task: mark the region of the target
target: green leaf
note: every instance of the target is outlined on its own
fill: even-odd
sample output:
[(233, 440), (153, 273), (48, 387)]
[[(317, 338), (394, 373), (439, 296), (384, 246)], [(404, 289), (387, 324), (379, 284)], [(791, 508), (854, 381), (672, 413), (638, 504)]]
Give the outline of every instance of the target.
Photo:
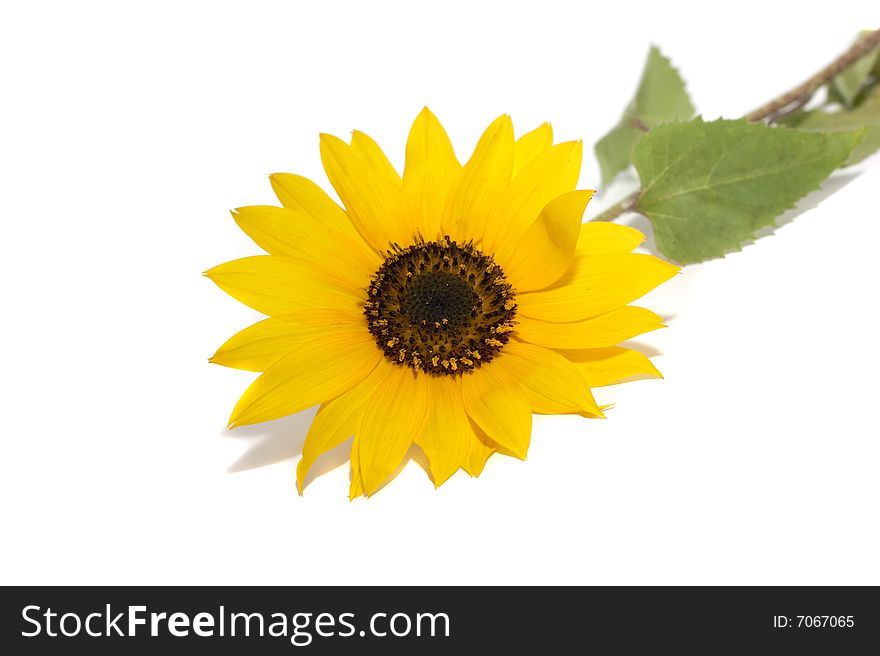
[[(876, 66), (880, 66), (880, 47), (872, 49), (869, 53), (857, 60), (832, 79), (829, 84), (829, 92), (831, 97), (840, 100), (847, 108), (851, 108), (855, 105), (864, 84)], [(857, 39), (856, 43), (872, 32), (868, 31), (861, 33)]]
[(637, 128), (618, 125), (607, 134), (595, 145), (595, 152), (599, 162), (604, 186), (610, 184), (616, 176), (630, 166), (632, 150), (645, 132)]
[(822, 132), (843, 132), (861, 128), (865, 129), (863, 138), (853, 150), (843, 165), (847, 166), (857, 163), (880, 148), (880, 85), (876, 85), (867, 92), (856, 108), (850, 110), (828, 111), (822, 108), (813, 110), (796, 112), (782, 119), (783, 124), (803, 130)]
[(700, 262), (738, 249), (762, 227), (774, 224), (773, 219), (819, 185), (832, 171), (843, 163), (860, 140), (862, 132), (817, 133), (748, 123), (744, 120), (719, 120), (708, 123), (698, 117), (688, 122), (662, 125), (643, 137), (634, 149), (633, 162), (640, 176), (643, 189), (636, 208), (652, 222), (658, 249), (666, 256), (681, 263)]
[(596, 144), (595, 150), (600, 166), (604, 185), (609, 185), (617, 175), (631, 164), (632, 150), (645, 132), (664, 123), (676, 120), (687, 120), (694, 115), (695, 109), (689, 98), (683, 81), (678, 72), (656, 46), (652, 45), (634, 98), (627, 106), (618, 124)]

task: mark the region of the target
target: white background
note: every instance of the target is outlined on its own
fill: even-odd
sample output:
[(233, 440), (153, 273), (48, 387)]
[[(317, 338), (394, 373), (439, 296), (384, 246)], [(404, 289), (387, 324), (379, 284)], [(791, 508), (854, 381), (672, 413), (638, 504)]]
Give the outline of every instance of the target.
[[(804, 78), (845, 48), (858, 30), (877, 23), (875, 3), (842, 3), (821, 12), (803, 11), (803, 3), (737, 2), (720, 11), (707, 4), (508, 2), (4, 3), (0, 16), (0, 178), (2, 186), (2, 474), (0, 478), (0, 583), (505, 584), (880, 584), (878, 511), (877, 328), (878, 158), (835, 178), (783, 219), (784, 227), (740, 253), (686, 271), (642, 302), (667, 317), (670, 327), (640, 339), (667, 378), (598, 390), (599, 401), (617, 404), (605, 422), (569, 417), (537, 418), (528, 462), (494, 456), (478, 480), (460, 473), (437, 491), (414, 462), (375, 498), (349, 502), (345, 449), (328, 454), (302, 499), (294, 491), (294, 468), (312, 411), (257, 427), (224, 431), (228, 412), (253, 375), (206, 364), (206, 359), (223, 340), (257, 316), (225, 295), (199, 273), (217, 263), (257, 252), (226, 212), (234, 206), (274, 202), (266, 175), (280, 170), (306, 174), (328, 188), (320, 166), (317, 135), (362, 129), (376, 138), (399, 166), (410, 122), (425, 103), (442, 119), (463, 159), (488, 121), (506, 111), (522, 132), (550, 119), (559, 139), (583, 138), (587, 147), (582, 187), (601, 184), (591, 145), (615, 122), (636, 83), (649, 43), (657, 42), (682, 70), (696, 104), (706, 117), (737, 117)], [(625, 180), (596, 201), (589, 214), (628, 191)]]

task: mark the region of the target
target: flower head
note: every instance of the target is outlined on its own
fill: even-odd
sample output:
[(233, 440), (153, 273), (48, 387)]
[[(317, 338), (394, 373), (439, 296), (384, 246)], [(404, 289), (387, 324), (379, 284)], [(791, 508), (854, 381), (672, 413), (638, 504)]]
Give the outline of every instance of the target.
[(515, 140), (510, 118), (502, 115), (483, 133), (472, 156), (461, 166), (442, 126), (427, 108), (417, 118), (408, 137), (404, 175), (399, 175), (374, 140), (355, 131), (350, 144), (326, 134), (320, 138), (324, 168), (345, 209), (339, 206), (315, 184), (295, 174), (274, 174), (270, 181), (283, 207), (251, 206), (233, 211), (237, 224), (267, 253), (225, 263), (205, 273), (225, 292), (269, 317), (237, 333), (210, 360), (221, 365), (262, 373), (244, 393), (230, 416), (230, 428), (270, 420), (320, 405), (306, 439), (297, 472), (298, 489), (317, 457), (352, 437), (350, 496), (371, 495), (385, 484), (402, 463), (413, 442), (424, 451), (435, 486), (443, 483), (460, 468), (476, 477), (494, 452), (526, 458), (534, 413), (604, 416), (589, 388), (659, 373), (643, 354), (616, 345), (662, 325), (660, 316), (628, 304), (674, 275), (678, 268), (650, 255), (630, 252), (644, 239), (639, 231), (612, 223), (580, 223), (593, 191), (576, 190), (581, 161), (581, 142), (552, 143), (552, 130), (547, 123)]

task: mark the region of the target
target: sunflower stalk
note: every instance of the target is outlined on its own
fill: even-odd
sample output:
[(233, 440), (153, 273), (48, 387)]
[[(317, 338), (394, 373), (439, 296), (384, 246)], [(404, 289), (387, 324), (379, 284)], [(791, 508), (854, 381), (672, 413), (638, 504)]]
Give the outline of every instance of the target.
[(617, 203), (611, 206), (590, 220), (593, 221), (603, 221), (608, 222), (613, 221), (620, 216), (624, 214), (635, 210), (641, 190), (634, 192)]
[[(681, 263), (699, 262), (737, 250), (763, 227), (774, 225), (776, 217), (821, 184), (836, 168), (856, 163), (880, 147), (880, 29), (862, 33), (849, 49), (801, 84), (781, 94), (737, 121), (721, 120), (706, 123), (697, 114), (680, 74), (656, 47), (652, 47), (635, 96), (626, 109), (618, 125), (597, 143), (596, 150), (606, 187), (623, 170), (635, 165), (643, 187), (603, 211), (589, 221), (612, 221), (629, 212), (640, 212), (652, 222), (658, 249), (664, 256)], [(828, 100), (816, 110), (803, 109), (822, 87), (828, 88)], [(734, 196), (752, 198), (749, 206), (735, 203)], [(776, 130), (772, 125), (783, 125), (796, 130)], [(724, 235), (718, 234), (717, 225), (725, 225)], [(715, 193), (722, 186), (729, 193)], [(791, 170), (798, 172), (793, 181)]]
[(753, 122), (761, 121), (776, 122), (786, 115), (806, 104), (818, 89), (829, 82), (858, 60), (870, 53), (880, 44), (880, 29), (877, 29), (858, 40), (846, 51), (821, 70), (801, 84), (779, 96), (746, 115), (746, 120)]

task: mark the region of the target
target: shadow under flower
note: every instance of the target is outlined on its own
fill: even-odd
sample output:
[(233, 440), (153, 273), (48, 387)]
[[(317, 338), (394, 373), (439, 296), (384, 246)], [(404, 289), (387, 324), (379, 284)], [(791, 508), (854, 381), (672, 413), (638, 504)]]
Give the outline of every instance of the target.
[(273, 464), (300, 454), (310, 425), (318, 408), (312, 408), (287, 417), (259, 424), (221, 431), (223, 436), (244, 440), (250, 443), (246, 451), (226, 469), (230, 473), (240, 472)]
[[(243, 454), (227, 468), (227, 473), (238, 473), (270, 465), (300, 456), (310, 426), (317, 411), (317, 406), (293, 415), (264, 423), (221, 431), (223, 436), (248, 441), (249, 445)], [(338, 446), (322, 454), (311, 468), (304, 481), (304, 490), (317, 478), (349, 463), (352, 439), (349, 438)], [(412, 459), (419, 460), (411, 450), (400, 466), (395, 475)], [(427, 463), (419, 462), (420, 466), (427, 470)]]
[(656, 357), (662, 355), (662, 351), (653, 345), (638, 341), (628, 340), (618, 345), (622, 347), (635, 350), (650, 358)]

